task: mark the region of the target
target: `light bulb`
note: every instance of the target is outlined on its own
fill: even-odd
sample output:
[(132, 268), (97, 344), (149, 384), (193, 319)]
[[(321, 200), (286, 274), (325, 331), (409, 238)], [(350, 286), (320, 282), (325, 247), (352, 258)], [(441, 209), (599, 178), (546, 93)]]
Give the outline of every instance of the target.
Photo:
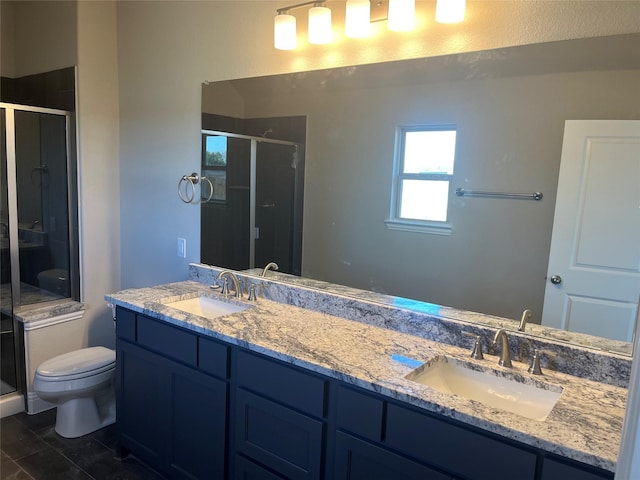
[(274, 45), (276, 49), (283, 50), (294, 50), (296, 47), (296, 19), (294, 16), (282, 13), (280, 13), (274, 17)]
[(465, 8), (466, 0), (437, 0), (435, 18), (436, 22), (441, 23), (457, 23), (464, 20), (465, 12)]
[(311, 44), (327, 44), (331, 42), (332, 38), (331, 11), (328, 7), (315, 6), (309, 9), (308, 24), (308, 39)]
[(347, 0), (346, 5), (345, 28), (346, 37), (357, 38), (367, 37), (370, 33), (370, 0)]
[(388, 29), (394, 31), (407, 31), (412, 30), (415, 26), (415, 0), (389, 0), (388, 13)]

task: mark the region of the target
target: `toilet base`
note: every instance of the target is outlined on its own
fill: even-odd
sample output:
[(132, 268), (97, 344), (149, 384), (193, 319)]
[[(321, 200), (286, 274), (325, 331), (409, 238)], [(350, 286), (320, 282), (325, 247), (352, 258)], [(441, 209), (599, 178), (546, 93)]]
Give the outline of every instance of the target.
[(59, 435), (65, 438), (75, 438), (83, 436), (96, 431), (106, 426), (113, 424), (116, 421), (114, 396), (112, 390), (108, 390), (101, 395), (94, 397), (82, 397), (70, 399), (62, 403), (57, 406), (55, 431)]

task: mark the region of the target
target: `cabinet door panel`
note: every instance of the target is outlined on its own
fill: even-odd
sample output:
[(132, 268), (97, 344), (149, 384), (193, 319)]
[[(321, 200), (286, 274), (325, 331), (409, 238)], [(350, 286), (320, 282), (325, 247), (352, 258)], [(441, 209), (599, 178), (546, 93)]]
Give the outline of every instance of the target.
[(335, 480), (450, 480), (449, 476), (436, 471), (379, 447), (357, 439), (338, 431), (336, 439)]
[(305, 479), (320, 478), (322, 457), (323, 423), (246, 391), (238, 388), (236, 399), (236, 449), (241, 452), (291, 479)]
[(211, 378), (198, 372), (173, 364), (172, 387), (172, 421), (170, 441), (172, 445), (170, 467), (173, 472), (172, 476), (197, 479), (216, 478), (225, 478), (227, 386), (225, 382)]
[(168, 371), (162, 367), (162, 358), (122, 341), (118, 341), (117, 397), (117, 425), (121, 445), (155, 468), (161, 469), (167, 452), (167, 441), (170, 408), (168, 403), (170, 379)]

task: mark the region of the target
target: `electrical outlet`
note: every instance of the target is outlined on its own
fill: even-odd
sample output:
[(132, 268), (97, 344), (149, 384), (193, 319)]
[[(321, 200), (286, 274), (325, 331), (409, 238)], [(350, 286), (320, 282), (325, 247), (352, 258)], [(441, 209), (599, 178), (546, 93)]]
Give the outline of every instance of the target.
[(177, 256), (180, 258), (186, 258), (186, 239), (184, 238), (178, 238), (177, 241)]

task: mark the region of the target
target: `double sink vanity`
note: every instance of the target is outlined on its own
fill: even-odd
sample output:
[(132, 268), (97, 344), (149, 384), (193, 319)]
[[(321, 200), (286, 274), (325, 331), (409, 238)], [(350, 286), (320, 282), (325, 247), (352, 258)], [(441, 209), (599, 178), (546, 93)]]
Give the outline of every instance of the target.
[[(229, 273), (256, 299), (236, 298), (213, 288), (222, 269), (201, 265), (190, 265), (190, 281), (123, 291), (105, 296), (116, 312), (118, 441), (122, 456), (130, 452), (168, 478), (465, 479), (567, 480), (613, 478), (620, 442), (630, 366), (629, 357), (527, 335), (497, 323), (496, 329), (455, 319), (437, 306), (390, 297), (384, 303), (339, 293), (341, 287), (297, 285), (280, 281), (272, 271), (265, 278), (253, 271)], [(511, 353), (512, 367), (497, 364)], [(536, 349), (539, 361), (530, 365)]]

